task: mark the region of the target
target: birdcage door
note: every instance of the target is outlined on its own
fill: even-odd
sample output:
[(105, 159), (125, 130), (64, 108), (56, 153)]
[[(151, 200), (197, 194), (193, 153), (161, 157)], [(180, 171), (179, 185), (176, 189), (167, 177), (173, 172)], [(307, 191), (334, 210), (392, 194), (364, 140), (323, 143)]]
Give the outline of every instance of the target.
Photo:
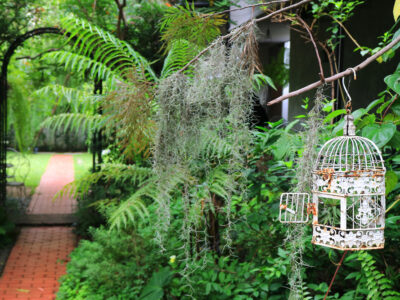
[(307, 193), (282, 193), (280, 200), (280, 205), (279, 218), (280, 222), (285, 223), (304, 223), (308, 222), (309, 217), (308, 210), (310, 203), (310, 195)]

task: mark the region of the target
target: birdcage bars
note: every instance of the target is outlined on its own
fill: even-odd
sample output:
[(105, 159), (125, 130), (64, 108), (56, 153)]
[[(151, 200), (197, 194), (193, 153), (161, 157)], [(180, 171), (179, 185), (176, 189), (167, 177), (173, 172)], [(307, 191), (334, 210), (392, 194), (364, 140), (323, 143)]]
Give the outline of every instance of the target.
[(352, 116), (348, 115), (345, 119), (345, 135), (329, 140), (320, 150), (313, 174), (313, 203), (317, 212), (313, 217), (313, 236), (312, 243), (320, 245), (345, 250), (379, 249), (384, 247), (385, 184), (385, 167), (380, 151), (374, 143), (368, 139), (356, 136)]
[(356, 136), (352, 116), (348, 114), (345, 118), (344, 131), (344, 136), (334, 138), (325, 143), (319, 152), (313, 172), (312, 200), (309, 204), (309, 195), (304, 193), (285, 193), (281, 195), (279, 219), (284, 223), (304, 223), (308, 221), (308, 214), (313, 214), (313, 234), (312, 243), (336, 249), (347, 250), (379, 249), (384, 247), (385, 183), (385, 171), (384, 162), (377, 146), (371, 141), (363, 137)]

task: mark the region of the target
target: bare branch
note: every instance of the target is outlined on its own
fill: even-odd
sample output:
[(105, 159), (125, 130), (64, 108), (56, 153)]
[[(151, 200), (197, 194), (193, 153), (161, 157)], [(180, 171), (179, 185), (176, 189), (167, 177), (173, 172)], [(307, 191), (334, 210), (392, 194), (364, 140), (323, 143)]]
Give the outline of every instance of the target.
[[(400, 42), (400, 36), (394, 40), (379, 51), (362, 62), (356, 66), (352, 68), (357, 72), (364, 68), (374, 61), (379, 57), (391, 49)], [(318, 87), (323, 84), (320, 80), (311, 84), (295, 91), (289, 93), (281, 96), (267, 103), (268, 106), (278, 103), (286, 99), (292, 98), (292, 97), (300, 95), (306, 92)], [(346, 69), (348, 70), (343, 71), (325, 79), (326, 83), (332, 82), (341, 78), (353, 74), (351, 68)]]
[[(270, 18), (276, 15), (284, 12), (311, 2), (313, 0), (304, 0), (294, 4), (275, 11), (263, 17), (256, 19), (251, 20), (245, 25), (243, 25), (243, 29), (245, 26), (249, 26), (252, 22), (256, 22), (256, 23)], [(209, 45), (208, 47), (204, 49), (194, 58), (189, 62), (181, 69), (177, 73), (181, 73), (185, 70), (193, 63), (198, 60), (201, 56), (217, 44), (217, 41), (220, 39), (225, 39), (229, 38), (233, 36), (233, 32), (231, 31), (230, 33), (224, 36), (221, 36), (218, 40)]]
[(358, 48), (362, 48), (362, 47), (357, 41), (350, 33), (346, 27), (345, 27), (343, 23), (338, 20), (333, 16), (329, 14), (323, 14), (331, 18), (342, 27), (342, 28), (346, 33), (348, 36)]
[(28, 59), (33, 60), (39, 58), (47, 53), (58, 51), (62, 49), (63, 48), (50, 48), (45, 51), (38, 54), (34, 56), (26, 56), (16, 57), (16, 60)]
[(321, 80), (321, 82), (325, 82), (324, 72), (323, 69), (321, 60), (318, 49), (312, 34), (311, 30), (307, 24), (300, 16), (296, 16), (297, 19), (302, 25), (306, 30), (309, 36), (314, 48), (318, 62), (320, 70), (320, 73), (319, 73)]
[(304, 0), (289, 6), (283, 8), (275, 11), (263, 17), (257, 19), (254, 21), (259, 22), (268, 19), (276, 15), (281, 13), (292, 9), (295, 8), (299, 7), (308, 3), (312, 1), (310, 0)]
[(253, 8), (263, 6), (267, 6), (273, 4), (279, 3), (283, 3), (291, 1), (292, 0), (278, 0), (276, 1), (270, 1), (266, 3), (259, 3), (236, 8), (224, 10), (225, 11), (218, 12), (211, 14), (207, 14), (202, 17), (208, 18), (216, 15), (228, 13), (235, 11), (242, 10), (249, 8)]

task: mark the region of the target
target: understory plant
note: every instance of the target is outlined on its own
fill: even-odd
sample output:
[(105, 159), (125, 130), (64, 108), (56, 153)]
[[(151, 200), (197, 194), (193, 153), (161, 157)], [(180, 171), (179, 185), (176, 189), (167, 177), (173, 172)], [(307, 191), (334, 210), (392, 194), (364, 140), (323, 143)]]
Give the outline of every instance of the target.
[[(313, 163), (318, 146), (328, 139), (343, 133), (343, 121), (332, 122), (347, 113), (345, 109), (333, 110), (334, 100), (328, 101), (319, 89), (314, 100), (306, 100), (304, 107), (309, 113), (286, 125), (283, 121), (267, 124), (263, 127), (251, 128), (255, 78), (261, 78), (263, 74), (257, 74), (256, 43), (256, 28), (250, 23), (233, 31), (230, 40), (217, 39), (202, 57), (195, 56), (211, 40), (169, 29), (193, 17), (200, 27), (202, 15), (187, 8), (171, 9), (179, 15), (167, 15), (161, 28), (168, 52), (160, 76), (151, 70), (151, 66), (122, 42), (103, 31), (94, 30), (85, 22), (67, 21), (66, 28), (72, 28), (78, 41), (72, 50), (78, 53), (56, 54), (77, 72), (84, 67), (104, 80), (110, 80), (118, 90), (109, 93), (101, 101), (102, 113), (99, 124), (113, 124), (107, 134), (109, 150), (122, 155), (113, 154), (100, 170), (72, 184), (65, 190), (81, 197), (82, 204), (100, 215), (104, 221), (103, 227), (88, 230), (92, 240), (83, 241), (73, 253), (58, 295), (60, 299), (212, 299), (323, 299), (342, 252), (312, 245), (310, 225), (295, 229), (278, 223), (280, 194), (295, 187), (299, 191), (308, 191)], [(327, 299), (396, 299), (400, 285), (398, 250), (399, 199), (396, 194), (400, 187), (398, 182), (400, 146), (396, 127), (400, 117), (397, 101), (399, 75), (397, 71), (385, 79), (389, 88), (367, 107), (353, 111), (358, 134), (370, 138), (382, 148), (387, 164), (387, 237), (385, 251), (355, 253), (345, 259)], [(107, 46), (113, 54), (108, 61), (103, 50), (85, 44), (86, 39)], [(203, 31), (214, 36), (215, 28)], [(340, 1), (329, 1), (332, 6)]]

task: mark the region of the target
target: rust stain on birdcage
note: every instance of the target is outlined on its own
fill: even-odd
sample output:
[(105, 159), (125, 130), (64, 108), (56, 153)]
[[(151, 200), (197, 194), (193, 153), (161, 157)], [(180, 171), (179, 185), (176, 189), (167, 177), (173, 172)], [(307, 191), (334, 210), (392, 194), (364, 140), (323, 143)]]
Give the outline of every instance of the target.
[(333, 178), (334, 173), (335, 175), (335, 170), (331, 168), (324, 168), (326, 169), (316, 171), (316, 174), (321, 175), (324, 180), (328, 180), (328, 185), (324, 192), (330, 191)]
[(317, 215), (316, 205), (313, 203), (308, 203), (307, 206), (307, 214)]

